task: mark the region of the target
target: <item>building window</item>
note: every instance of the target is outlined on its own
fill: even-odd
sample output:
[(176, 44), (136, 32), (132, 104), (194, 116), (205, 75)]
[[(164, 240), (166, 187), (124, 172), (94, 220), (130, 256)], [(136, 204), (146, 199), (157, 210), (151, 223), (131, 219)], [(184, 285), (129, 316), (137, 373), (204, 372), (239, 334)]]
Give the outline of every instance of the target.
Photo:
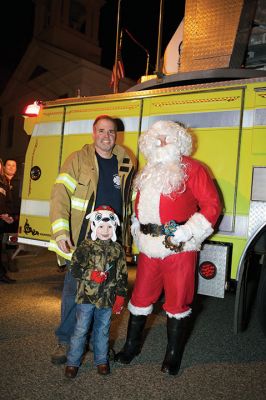
[(9, 117), (8, 122), (7, 137), (6, 144), (7, 148), (11, 148), (13, 145), (14, 127), (14, 116), (10, 116), (12, 117)]
[(85, 34), (86, 28), (86, 7), (80, 1), (76, 0), (71, 0), (70, 4), (69, 19), (69, 23), (70, 27), (78, 31), (83, 34)]

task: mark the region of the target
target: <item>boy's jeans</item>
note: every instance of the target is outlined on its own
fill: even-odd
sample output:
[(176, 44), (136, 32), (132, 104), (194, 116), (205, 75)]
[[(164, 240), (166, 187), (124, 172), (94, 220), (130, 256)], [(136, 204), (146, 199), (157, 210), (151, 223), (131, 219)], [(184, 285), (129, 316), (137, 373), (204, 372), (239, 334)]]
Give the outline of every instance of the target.
[[(76, 305), (75, 300), (77, 288), (77, 281), (68, 270), (65, 274), (64, 285), (62, 294), (61, 307), (61, 320), (60, 324), (56, 330), (55, 333), (58, 338), (58, 342), (62, 344), (70, 344), (70, 339), (74, 331), (76, 320)], [(66, 262), (67, 268), (69, 268), (69, 261)]]
[(95, 365), (105, 364), (108, 362), (109, 344), (109, 335), (112, 311), (112, 307), (104, 308), (97, 308), (92, 304), (76, 304), (76, 326), (70, 342), (70, 347), (67, 356), (67, 365), (79, 367), (81, 363), (82, 358), (89, 328), (93, 319), (93, 338), (94, 360)]

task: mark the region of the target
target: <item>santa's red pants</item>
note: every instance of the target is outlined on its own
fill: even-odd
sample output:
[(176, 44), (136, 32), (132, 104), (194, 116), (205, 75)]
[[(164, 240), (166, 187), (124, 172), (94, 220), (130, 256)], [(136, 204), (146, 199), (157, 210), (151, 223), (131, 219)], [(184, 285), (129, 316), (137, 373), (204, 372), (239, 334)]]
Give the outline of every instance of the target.
[(197, 259), (197, 252), (193, 251), (171, 255), (163, 259), (155, 258), (150, 258), (141, 252), (139, 255), (136, 278), (132, 296), (130, 302), (133, 307), (145, 308), (150, 306), (157, 301), (164, 288), (165, 300), (163, 307), (166, 312), (173, 315), (185, 313), (190, 310), (190, 305), (193, 301), (195, 281), (195, 270)]

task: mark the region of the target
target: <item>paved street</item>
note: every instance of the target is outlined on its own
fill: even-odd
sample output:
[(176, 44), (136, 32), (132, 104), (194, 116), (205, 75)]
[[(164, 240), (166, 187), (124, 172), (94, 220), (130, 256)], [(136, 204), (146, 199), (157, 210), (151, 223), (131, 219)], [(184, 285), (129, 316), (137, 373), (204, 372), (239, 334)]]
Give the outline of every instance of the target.
[[(64, 274), (58, 271), (54, 255), (44, 250), (37, 256), (22, 256), (17, 259), (19, 271), (10, 275), (18, 280), (15, 285), (0, 284), (0, 298), (1, 302), (0, 323), (0, 400), (59, 400), (63, 399), (124, 400), (142, 399), (179, 400), (266, 400), (266, 340), (259, 328), (255, 315), (244, 333), (237, 335), (233, 333), (234, 294), (227, 293), (225, 299), (218, 299), (201, 296), (197, 296), (194, 309), (195, 322), (184, 353), (181, 377), (166, 376), (160, 372), (160, 367), (165, 351), (166, 339), (165, 315), (161, 310), (161, 302), (157, 305), (154, 314), (150, 317), (145, 331), (146, 337), (141, 354), (128, 367), (111, 363), (112, 374), (106, 377), (99, 376), (92, 364), (92, 352), (88, 353), (75, 381), (68, 381), (64, 376), (64, 367), (51, 364), (50, 355), (55, 345), (54, 330), (59, 321), (60, 299)], [(112, 323), (111, 342), (114, 350), (118, 351), (124, 343), (128, 316), (128, 310), (120, 316), (115, 316)], [(129, 267), (130, 288), (135, 278), (135, 267)]]

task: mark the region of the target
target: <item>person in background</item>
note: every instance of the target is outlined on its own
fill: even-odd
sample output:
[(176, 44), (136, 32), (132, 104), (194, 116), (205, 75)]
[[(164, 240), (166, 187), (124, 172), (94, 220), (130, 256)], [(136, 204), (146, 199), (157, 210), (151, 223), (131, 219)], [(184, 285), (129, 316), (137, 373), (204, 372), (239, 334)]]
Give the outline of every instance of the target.
[(21, 200), (20, 187), (20, 181), (17, 176), (17, 164), (16, 160), (12, 159), (6, 159), (5, 163), (4, 164), (4, 173), (7, 181), (9, 185), (12, 207), (12, 216), (14, 220), (12, 224), (8, 227), (8, 232), (12, 233), (16, 233), (18, 231), (18, 227), (20, 211)]
[(6, 226), (12, 224), (14, 220), (10, 214), (11, 208), (11, 202), (9, 186), (4, 174), (3, 163), (0, 158), (0, 282), (9, 284), (11, 283), (15, 283), (16, 281), (8, 276), (6, 269), (2, 261), (3, 237), (3, 236), (6, 231)]
[[(4, 174), (9, 186), (10, 195), (11, 203), (11, 215), (14, 221), (10, 224), (6, 224), (5, 233), (17, 234), (18, 230), (20, 211), (21, 200), (20, 185), (20, 181), (17, 176), (17, 163), (15, 159), (5, 159), (4, 168)], [(13, 272), (17, 272), (19, 270), (14, 259), (12, 262), (10, 254), (14, 250), (14, 245), (10, 246), (6, 243), (6, 252), (8, 260), (7, 267), (9, 271)]]
[(116, 228), (120, 223), (118, 217), (109, 206), (104, 205), (99, 207), (86, 217), (91, 223), (91, 233), (90, 238), (84, 239), (80, 245), (76, 248), (71, 261), (70, 270), (73, 276), (77, 279), (78, 283), (76, 302), (76, 325), (70, 343), (70, 347), (67, 356), (67, 365), (65, 369), (65, 376), (68, 378), (75, 378), (81, 363), (86, 342), (86, 338), (92, 321), (93, 321), (93, 338), (94, 362), (97, 367), (97, 372), (101, 375), (108, 375), (110, 372), (109, 359), (109, 335), (112, 310), (114, 314), (121, 314), (127, 292), (127, 269), (125, 252), (122, 246), (116, 240)]
[(192, 138), (187, 129), (180, 124), (172, 121), (158, 121), (140, 136), (139, 143), (140, 150), (147, 160), (147, 164), (138, 174), (134, 183), (134, 188), (137, 193), (135, 205), (135, 215), (131, 229), (133, 235), (140, 252), (134, 289), (128, 307), (130, 314), (126, 342), (123, 349), (117, 354), (115, 360), (123, 364), (128, 364), (139, 354), (143, 332), (147, 317), (153, 311), (153, 305), (159, 298), (163, 290), (165, 297), (163, 308), (167, 315), (167, 344), (165, 356), (160, 371), (174, 376), (179, 373), (189, 317), (194, 294), (195, 274), (197, 255), (203, 241), (212, 234), (216, 222), (221, 212), (221, 205), (218, 192), (212, 179), (204, 166), (198, 161), (190, 157), (192, 150)]
[(53, 187), (51, 196), (50, 209), (51, 233), (50, 250), (57, 252), (59, 263), (67, 265), (64, 283), (61, 306), (61, 321), (55, 333), (58, 341), (56, 348), (51, 357), (51, 361), (56, 364), (66, 363), (66, 355), (76, 322), (76, 305), (75, 301), (77, 284), (69, 269), (70, 261), (74, 250), (87, 236), (89, 229), (88, 220), (84, 217), (102, 204), (108, 204), (120, 218), (122, 230), (118, 239), (124, 246), (131, 238), (127, 228), (130, 222), (131, 204), (131, 186), (134, 170), (132, 161), (124, 148), (116, 144), (117, 130), (117, 124), (115, 119), (107, 115), (99, 115), (93, 123), (93, 143), (85, 145), (82, 149), (71, 154), (64, 163)]

